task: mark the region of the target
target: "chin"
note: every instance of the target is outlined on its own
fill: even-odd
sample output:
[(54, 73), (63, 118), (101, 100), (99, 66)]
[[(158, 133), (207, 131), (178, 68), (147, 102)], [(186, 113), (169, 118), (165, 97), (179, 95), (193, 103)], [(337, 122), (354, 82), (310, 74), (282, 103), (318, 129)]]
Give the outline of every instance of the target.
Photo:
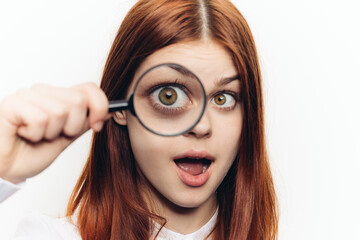
[(197, 193), (193, 192), (194, 193), (182, 193), (178, 194), (172, 198), (168, 198), (166, 199), (175, 205), (182, 208), (196, 208), (200, 207), (208, 202), (211, 202), (211, 200), (216, 200), (216, 196), (215, 192), (212, 194), (208, 195), (202, 194), (198, 192)]

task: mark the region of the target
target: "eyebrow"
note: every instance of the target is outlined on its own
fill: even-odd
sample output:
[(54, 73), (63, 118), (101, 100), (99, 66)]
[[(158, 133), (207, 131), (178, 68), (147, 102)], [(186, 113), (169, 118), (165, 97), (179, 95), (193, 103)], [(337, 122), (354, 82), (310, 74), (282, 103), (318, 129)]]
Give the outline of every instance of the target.
[[(224, 86), (228, 84), (233, 81), (238, 80), (240, 80), (240, 74), (236, 74), (236, 75), (231, 77), (227, 77), (221, 78), (215, 81), (215, 85), (220, 86)], [(181, 74), (185, 76), (194, 78), (194, 75), (190, 72), (184, 69), (177, 66), (170, 65), (169, 67), (175, 70)]]
[(238, 80), (240, 80), (240, 76), (238, 73), (237, 75), (230, 77), (221, 78), (218, 80), (216, 80), (215, 85), (220, 86), (224, 86), (228, 84), (233, 81)]
[(194, 74), (188, 70), (174, 65), (169, 65), (169, 67), (175, 70), (181, 74), (187, 77), (195, 78)]

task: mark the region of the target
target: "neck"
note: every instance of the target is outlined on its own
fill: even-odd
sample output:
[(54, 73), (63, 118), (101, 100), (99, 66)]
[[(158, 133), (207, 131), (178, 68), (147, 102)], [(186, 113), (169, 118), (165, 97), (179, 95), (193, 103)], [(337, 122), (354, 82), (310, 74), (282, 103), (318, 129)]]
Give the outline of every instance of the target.
[[(152, 187), (151, 186), (147, 192), (143, 195), (148, 205), (150, 210), (154, 213), (166, 219), (166, 223), (164, 227), (168, 229), (176, 232), (182, 234), (188, 234), (197, 231), (209, 221), (216, 211), (217, 207), (217, 199), (215, 193), (210, 196), (206, 201), (199, 206), (192, 208), (182, 207), (175, 204), (171, 202), (161, 195), (157, 190)], [(164, 223), (159, 222), (160, 226)]]
[(195, 208), (186, 208), (178, 206), (172, 203), (168, 204), (163, 204), (162, 209), (163, 215), (167, 220), (165, 227), (170, 230), (183, 234), (188, 234), (196, 231), (199, 229), (209, 221), (215, 212), (217, 208), (217, 203), (215, 194), (210, 197), (207, 201), (200, 206)]

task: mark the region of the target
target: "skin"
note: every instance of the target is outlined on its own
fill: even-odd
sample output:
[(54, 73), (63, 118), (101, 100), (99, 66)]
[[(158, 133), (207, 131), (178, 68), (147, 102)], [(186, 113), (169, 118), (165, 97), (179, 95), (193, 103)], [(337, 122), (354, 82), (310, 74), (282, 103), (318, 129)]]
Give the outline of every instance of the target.
[[(162, 137), (151, 133), (143, 128), (138, 121), (132, 114), (125, 112), (118, 112), (115, 116), (115, 120), (120, 124), (128, 126), (129, 134), (132, 148), (140, 174), (144, 176), (144, 193), (155, 212), (168, 220), (166, 227), (180, 233), (187, 234), (195, 231), (205, 224), (217, 209), (216, 191), (231, 166), (238, 151), (243, 115), (241, 103), (236, 100), (231, 110), (213, 102), (215, 94), (225, 90), (235, 92), (238, 96), (240, 92), (240, 83), (238, 79), (224, 85), (219, 84), (220, 79), (232, 77), (238, 75), (237, 71), (229, 54), (221, 45), (209, 40), (196, 41), (174, 44), (157, 51), (145, 59), (135, 74), (135, 79), (152, 66), (163, 63), (170, 62), (177, 63), (186, 67), (196, 74), (203, 83), (207, 96), (207, 106), (201, 121), (189, 132), (180, 136), (170, 137)], [(196, 187), (189, 186), (180, 179), (176, 171), (177, 167), (173, 160), (178, 155), (189, 150), (205, 151), (215, 157), (210, 177), (204, 185)]]
[[(136, 71), (135, 79), (141, 75), (145, 70), (157, 64), (168, 62), (178, 63), (190, 69), (201, 79), (206, 91), (208, 101), (206, 110), (200, 122), (190, 131), (183, 135), (172, 137), (161, 137), (151, 133), (143, 128), (134, 116), (125, 112), (117, 112), (114, 117), (119, 124), (128, 125), (130, 140), (140, 174), (143, 178), (141, 185), (142, 193), (155, 213), (167, 219), (166, 228), (185, 234), (193, 232), (200, 228), (209, 220), (216, 210), (217, 206), (215, 191), (227, 173), (237, 153), (243, 118), (243, 112), (241, 103), (236, 101), (231, 109), (220, 106), (213, 101), (214, 97), (220, 92), (225, 90), (240, 94), (240, 84), (238, 80), (225, 84), (219, 84), (223, 78), (233, 77), (238, 74), (230, 56), (222, 46), (209, 40), (198, 41), (175, 44), (159, 50), (148, 57)], [(68, 88), (55, 87), (46, 85), (37, 85), (29, 89), (24, 89), (3, 99), (0, 104), (0, 177), (15, 183), (21, 182), (39, 173), (48, 167), (65, 148), (78, 137), (91, 128), (95, 131), (100, 131), (105, 121), (112, 117), (107, 113), (108, 101), (104, 93), (94, 83), (88, 83)], [(173, 160), (174, 156), (189, 150), (205, 151), (213, 156), (215, 160), (212, 164), (211, 175), (206, 183), (197, 187), (191, 187), (182, 182), (176, 172), (177, 167)]]
[[(95, 131), (101, 130), (104, 122), (111, 117), (107, 112), (108, 101), (104, 93), (94, 83), (86, 83), (70, 88), (66, 88), (54, 87), (46, 85), (37, 85), (29, 89), (23, 89), (14, 94), (4, 98), (0, 104), (0, 177), (14, 183), (18, 183), (38, 174), (49, 166), (63, 150), (73, 142), (78, 137), (91, 128)], [(89, 109), (89, 117), (86, 116)]]

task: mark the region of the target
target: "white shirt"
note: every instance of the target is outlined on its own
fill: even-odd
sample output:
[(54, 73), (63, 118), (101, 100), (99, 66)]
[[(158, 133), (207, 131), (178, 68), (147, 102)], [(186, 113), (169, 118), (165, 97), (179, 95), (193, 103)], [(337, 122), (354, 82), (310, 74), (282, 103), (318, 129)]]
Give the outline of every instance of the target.
[[(77, 240), (81, 240), (81, 238), (77, 226), (76, 226), (69, 222), (67, 218), (53, 218), (39, 214), (30, 215), (25, 218), (19, 223), (14, 239), (19, 240), (67, 240), (71, 239)], [(159, 240), (200, 240), (206, 238), (215, 226), (218, 213), (218, 209), (208, 222), (198, 230), (192, 233), (184, 235), (162, 227), (161, 231), (156, 239)], [(0, 178), (0, 202), (4, 200), (19, 189), (21, 186), (13, 184)], [(157, 233), (161, 226), (155, 222), (155, 229), (154, 233)]]
[[(192, 233), (184, 235), (170, 230), (163, 227), (157, 238), (157, 240), (201, 240), (206, 238), (213, 229), (216, 223), (218, 212), (218, 208), (216, 211), (209, 221), (198, 230)], [(155, 223), (155, 233), (157, 233), (160, 228), (159, 224)]]
[(44, 215), (38, 214), (37, 215), (33, 214), (28, 216), (21, 220), (17, 228), (15, 235), (13, 239), (18, 240), (77, 240), (81, 240), (81, 238), (77, 227), (69, 222), (67, 218), (52, 218)]
[(20, 189), (23, 183), (18, 184), (14, 184), (8, 181), (4, 180), (1, 177), (0, 180), (0, 203), (5, 200), (10, 196)]

